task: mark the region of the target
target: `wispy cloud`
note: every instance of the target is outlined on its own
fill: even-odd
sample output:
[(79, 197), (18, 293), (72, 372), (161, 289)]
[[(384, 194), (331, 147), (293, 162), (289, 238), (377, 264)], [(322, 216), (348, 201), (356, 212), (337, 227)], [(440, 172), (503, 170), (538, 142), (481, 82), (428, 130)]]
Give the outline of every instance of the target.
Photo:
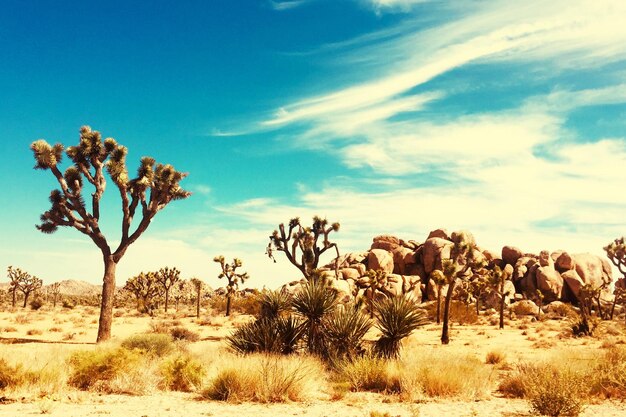
[(303, 5), (310, 2), (312, 0), (301, 0), (279, 1), (274, 1), (270, 0), (269, 3), (271, 7), (275, 10), (282, 11), (292, 9)]

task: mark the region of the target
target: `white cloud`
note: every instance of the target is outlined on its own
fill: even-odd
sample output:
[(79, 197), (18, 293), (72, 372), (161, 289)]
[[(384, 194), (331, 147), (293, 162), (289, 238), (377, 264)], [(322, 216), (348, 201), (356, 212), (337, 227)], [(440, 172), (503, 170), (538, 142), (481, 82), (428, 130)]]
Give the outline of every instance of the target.
[(309, 2), (311, 0), (302, 0), (280, 1), (272, 1), (270, 0), (269, 3), (270, 5), (274, 10), (281, 11), (292, 9), (303, 5)]

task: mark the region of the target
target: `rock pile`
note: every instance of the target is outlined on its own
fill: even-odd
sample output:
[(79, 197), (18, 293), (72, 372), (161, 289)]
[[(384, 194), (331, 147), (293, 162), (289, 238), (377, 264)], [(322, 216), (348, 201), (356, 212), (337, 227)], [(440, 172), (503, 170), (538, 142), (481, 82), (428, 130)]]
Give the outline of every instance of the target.
[[(422, 301), (431, 300), (436, 297), (436, 285), (429, 278), (434, 269), (442, 269), (442, 259), (448, 258), (455, 241), (462, 236), (469, 236), (473, 242), (471, 233), (462, 231), (449, 234), (444, 228), (431, 231), (423, 244), (410, 240), (406, 241), (390, 235), (375, 236), (369, 251), (344, 254), (321, 269), (322, 273), (343, 296), (345, 300), (364, 295), (370, 290), (393, 296), (405, 294)], [(582, 285), (591, 284), (596, 288), (603, 286), (608, 287), (612, 280), (612, 268), (607, 260), (589, 253), (571, 254), (561, 250), (553, 252), (542, 251), (538, 254), (525, 253), (514, 246), (504, 246), (500, 254), (479, 248), (475, 250), (474, 259), (484, 259), (488, 270), (497, 266), (509, 272), (510, 280), (505, 283), (511, 299), (536, 299), (539, 291), (543, 296), (543, 304), (555, 301), (575, 303)], [(376, 283), (375, 288), (367, 271), (383, 271), (383, 282)], [(296, 281), (284, 286), (285, 290), (295, 289), (300, 282)], [(608, 288), (604, 298), (610, 298)]]

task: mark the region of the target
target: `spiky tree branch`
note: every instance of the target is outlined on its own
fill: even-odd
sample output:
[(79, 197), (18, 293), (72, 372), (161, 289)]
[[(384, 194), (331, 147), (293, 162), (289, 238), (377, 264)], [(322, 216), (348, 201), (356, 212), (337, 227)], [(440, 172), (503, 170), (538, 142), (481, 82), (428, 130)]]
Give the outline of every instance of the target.
[[(313, 275), (313, 271), (317, 269), (321, 255), (329, 249), (335, 249), (336, 253), (336, 259), (340, 258), (337, 244), (329, 241), (329, 236), (332, 231), (337, 232), (340, 227), (340, 223), (336, 222), (329, 225), (327, 220), (318, 216), (314, 216), (312, 226), (308, 227), (302, 225), (298, 217), (291, 219), (286, 230), (284, 223), (280, 224), (278, 229), (269, 237), (270, 241), (267, 248), (266, 253), (272, 260), (276, 261), (273, 255), (273, 251), (275, 250), (284, 252), (287, 258), (292, 264), (298, 268), (306, 279), (310, 279)], [(317, 242), (321, 237), (321, 242)]]
[(602, 249), (606, 250), (607, 256), (610, 260), (618, 269), (626, 280), (626, 249), (625, 238), (621, 237), (616, 239), (608, 245)]

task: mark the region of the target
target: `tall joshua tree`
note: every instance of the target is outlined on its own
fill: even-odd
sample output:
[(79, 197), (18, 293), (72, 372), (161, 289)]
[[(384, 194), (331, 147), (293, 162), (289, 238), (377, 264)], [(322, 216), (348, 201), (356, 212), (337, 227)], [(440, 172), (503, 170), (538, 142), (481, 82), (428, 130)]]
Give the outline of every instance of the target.
[(160, 269), (156, 274), (156, 278), (159, 283), (163, 287), (165, 296), (165, 312), (169, 311), (168, 310), (169, 298), (171, 288), (179, 281), (180, 277), (180, 272), (176, 267), (172, 268), (166, 267)]
[(503, 270), (496, 264), (489, 274), (489, 281), (495, 294), (499, 295), (499, 328), (504, 330), (504, 310), (506, 299), (510, 294), (505, 289), (506, 280), (510, 277), (512, 270), (509, 264)]
[[(153, 217), (171, 201), (187, 198), (190, 194), (179, 186), (179, 182), (187, 175), (177, 171), (170, 165), (156, 164), (152, 157), (142, 157), (136, 178), (129, 178), (126, 162), (127, 148), (119, 144), (112, 138), (102, 139), (100, 133), (84, 125), (80, 130), (80, 140), (78, 145), (67, 148), (66, 153), (72, 164), (62, 173), (59, 166), (62, 159), (64, 147), (58, 143), (52, 146), (44, 140), (38, 140), (30, 144), (36, 161), (35, 169), (50, 170), (61, 188), (53, 190), (50, 195), (51, 208), (41, 215), (41, 224), (36, 227), (42, 232), (48, 234), (55, 232), (60, 227), (73, 227), (90, 238), (102, 253), (104, 268), (102, 296), (97, 342), (108, 340), (111, 336), (111, 331), (116, 267), (128, 249), (147, 229)], [(106, 186), (105, 170), (108, 174), (120, 193), (122, 217), (121, 228), (121, 238), (117, 247), (112, 248), (100, 228), (100, 202)], [(93, 187), (89, 209), (85, 199), (85, 181)], [(141, 215), (138, 224), (132, 226), (136, 214)]]
[(163, 289), (157, 277), (159, 273), (151, 272), (145, 273), (141, 272), (140, 274), (127, 280), (124, 289), (136, 296), (138, 310), (143, 310), (152, 316), (152, 312), (154, 304), (154, 299), (160, 297), (163, 293)]
[(50, 285), (49, 290), (53, 298), (53, 307), (55, 308), (57, 303), (58, 297), (60, 293), (61, 282), (57, 282)]
[(16, 292), (21, 291), (24, 295), (23, 307), (26, 307), (28, 299), (31, 293), (41, 288), (43, 284), (42, 280), (18, 268), (13, 269), (10, 265), (7, 270), (8, 271), (8, 275), (11, 281), (10, 286), (12, 294), (12, 306), (15, 307), (16, 303)]
[(200, 311), (201, 295), (202, 289), (204, 285), (202, 281), (197, 278), (193, 278), (189, 281), (195, 290), (196, 294), (196, 317), (199, 318), (200, 316)]
[(19, 268), (14, 268), (10, 265), (7, 269), (7, 275), (10, 280), (9, 285), (12, 296), (12, 307), (15, 308), (17, 300), (17, 291), (19, 290), (20, 282), (24, 277), (30, 275), (25, 271), (23, 271)]
[(458, 279), (469, 279), (469, 270), (476, 270), (484, 267), (484, 259), (480, 259), (477, 255), (476, 245), (473, 236), (467, 232), (459, 232), (453, 234), (454, 246), (451, 248), (450, 257), (442, 260), (443, 267), (442, 272), (446, 279), (448, 286), (445, 300), (441, 340), (443, 344), (449, 344), (449, 320), (450, 306), (455, 287)]
[[(289, 261), (298, 268), (306, 279), (310, 280), (318, 266), (321, 254), (334, 247), (338, 259), (339, 255), (338, 246), (334, 243), (329, 241), (329, 233), (339, 231), (340, 224), (336, 222), (329, 225), (327, 220), (317, 216), (314, 216), (312, 226), (303, 226), (299, 218), (294, 218), (290, 220), (287, 230), (282, 222), (277, 230), (274, 231), (270, 238), (266, 253), (276, 263), (273, 252), (275, 250), (284, 252)], [(317, 241), (322, 238), (321, 246)]]
[(236, 270), (242, 266), (242, 261), (238, 258), (234, 258), (231, 264), (226, 263), (224, 256), (216, 256), (213, 261), (220, 264), (222, 272), (217, 277), (221, 279), (225, 277), (228, 281), (227, 288), (226, 316), (230, 315), (232, 297), (238, 288), (239, 283), (244, 283), (249, 277), (247, 272), (239, 273)]

